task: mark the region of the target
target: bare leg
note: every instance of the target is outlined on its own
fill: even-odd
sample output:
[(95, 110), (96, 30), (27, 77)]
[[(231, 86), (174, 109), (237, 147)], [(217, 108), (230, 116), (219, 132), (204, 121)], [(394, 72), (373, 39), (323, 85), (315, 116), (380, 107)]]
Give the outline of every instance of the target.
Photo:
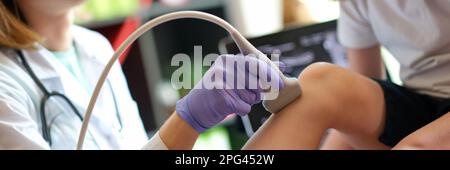
[(329, 134), (325, 136), (325, 138), (320, 148), (322, 150), (353, 150), (354, 148), (350, 145), (345, 136), (338, 131), (334, 130), (335, 129), (330, 129), (329, 132)]
[(400, 141), (393, 149), (422, 149), (433, 150), (437, 149), (446, 150), (450, 150), (450, 112), (449, 112), (438, 119), (423, 127), (409, 135)]
[(320, 141), (325, 130), (331, 128), (335, 129), (346, 136), (350, 144), (356, 148), (389, 149), (377, 140), (382, 129), (384, 120), (384, 100), (381, 87), (373, 81), (365, 77), (334, 65), (323, 63), (317, 63), (310, 66), (303, 71), (299, 78), (303, 93), (301, 97), (276, 114), (272, 115), (247, 143), (243, 149), (318, 149)]

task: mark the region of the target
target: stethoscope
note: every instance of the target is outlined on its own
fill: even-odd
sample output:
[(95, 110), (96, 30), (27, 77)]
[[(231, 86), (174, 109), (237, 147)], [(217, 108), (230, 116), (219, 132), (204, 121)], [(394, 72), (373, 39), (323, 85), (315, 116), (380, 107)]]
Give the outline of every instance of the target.
[[(59, 101), (65, 102), (80, 121), (83, 121), (83, 117), (79, 111), (71, 101), (68, 97), (61, 93), (56, 91), (49, 91), (44, 85), (38, 78), (33, 70), (24, 56), (23, 52), (20, 50), (15, 50), (23, 66), (37, 86), (44, 94), (40, 102), (39, 115), (40, 113), (40, 120), (42, 127), (42, 135), (44, 139), (48, 142), (50, 146), (52, 145), (51, 134), (50, 128), (47, 123), (46, 111), (46, 107), (45, 107), (49, 100), (53, 98), (57, 98), (62, 99)], [(122, 120), (120, 115), (115, 93), (109, 80), (108, 81), (109, 87), (112, 94), (115, 108), (116, 112), (116, 116), (120, 126), (119, 131), (121, 131), (123, 127)]]

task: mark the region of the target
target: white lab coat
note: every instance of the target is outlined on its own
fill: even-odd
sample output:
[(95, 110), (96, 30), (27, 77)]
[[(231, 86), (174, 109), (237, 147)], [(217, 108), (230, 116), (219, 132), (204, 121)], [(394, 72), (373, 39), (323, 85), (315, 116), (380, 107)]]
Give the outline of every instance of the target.
[[(47, 121), (52, 122), (49, 126), (51, 130), (52, 146), (49, 146), (42, 136), (39, 112), (40, 103), (43, 93), (25, 70), (15, 51), (11, 49), (3, 48), (0, 52), (0, 149), (74, 149), (78, 138), (81, 122), (74, 114), (56, 113), (47, 113)], [(83, 149), (142, 149), (148, 138), (143, 127), (136, 104), (131, 97), (126, 80), (118, 63), (112, 69), (108, 77), (117, 100), (118, 108), (123, 124), (122, 131), (120, 129), (111, 90), (106, 82), (104, 85), (91, 119), (88, 135)], [(39, 79), (49, 91), (57, 91), (66, 95), (79, 109), (83, 115), (89, 101), (90, 96), (81, 83), (60, 63), (55, 59), (49, 51), (41, 46), (36, 50), (22, 50), (31, 67)], [(106, 63), (112, 55), (113, 51), (109, 43), (104, 37), (97, 33), (74, 25), (72, 31), (76, 49), (78, 53), (89, 83), (93, 88)], [(158, 140), (146, 144), (148, 148), (164, 149), (158, 136)]]

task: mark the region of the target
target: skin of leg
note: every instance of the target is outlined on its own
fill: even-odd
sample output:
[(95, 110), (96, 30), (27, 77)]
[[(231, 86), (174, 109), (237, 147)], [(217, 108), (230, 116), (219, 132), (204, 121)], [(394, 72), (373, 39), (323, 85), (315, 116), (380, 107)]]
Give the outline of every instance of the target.
[(320, 147), (321, 150), (352, 150), (354, 149), (348, 142), (345, 136), (345, 135), (334, 129), (329, 129), (328, 135), (326, 135), (324, 140), (321, 146)]
[(412, 149), (422, 149), (433, 150), (437, 149), (442, 150), (450, 150), (450, 112), (443, 116), (423, 127), (409, 135), (399, 142), (393, 149), (397, 150)]
[(326, 63), (316, 63), (309, 66), (303, 71), (299, 77), (299, 81), (302, 88), (302, 95), (278, 113), (272, 115), (247, 143), (242, 149), (318, 149), (322, 137), (326, 129), (333, 128), (346, 135), (352, 145), (359, 148), (382, 149), (389, 149), (378, 141), (378, 137), (384, 125), (384, 99), (381, 87), (375, 82), (363, 76), (334, 65)]

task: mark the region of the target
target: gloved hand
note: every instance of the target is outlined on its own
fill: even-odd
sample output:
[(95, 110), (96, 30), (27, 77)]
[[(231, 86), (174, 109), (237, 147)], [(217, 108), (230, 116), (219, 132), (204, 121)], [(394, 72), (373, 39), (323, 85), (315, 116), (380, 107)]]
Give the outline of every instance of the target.
[[(267, 87), (281, 89), (284, 85), (277, 71), (268, 64), (263, 61), (251, 56), (244, 56), (222, 55), (217, 58), (215, 62), (202, 78), (188, 94), (176, 103), (176, 111), (180, 117), (190, 124), (194, 129), (200, 133), (219, 123), (229, 115), (235, 113), (241, 116), (245, 115), (249, 113), (252, 105), (260, 102), (262, 98), (261, 94)], [(245, 66), (241, 65), (245, 61)], [(221, 77), (216, 75), (223, 75)], [(214, 86), (217, 88), (210, 88)], [(266, 76), (265, 78), (261, 76)], [(273, 87), (274, 85), (278, 87)]]

